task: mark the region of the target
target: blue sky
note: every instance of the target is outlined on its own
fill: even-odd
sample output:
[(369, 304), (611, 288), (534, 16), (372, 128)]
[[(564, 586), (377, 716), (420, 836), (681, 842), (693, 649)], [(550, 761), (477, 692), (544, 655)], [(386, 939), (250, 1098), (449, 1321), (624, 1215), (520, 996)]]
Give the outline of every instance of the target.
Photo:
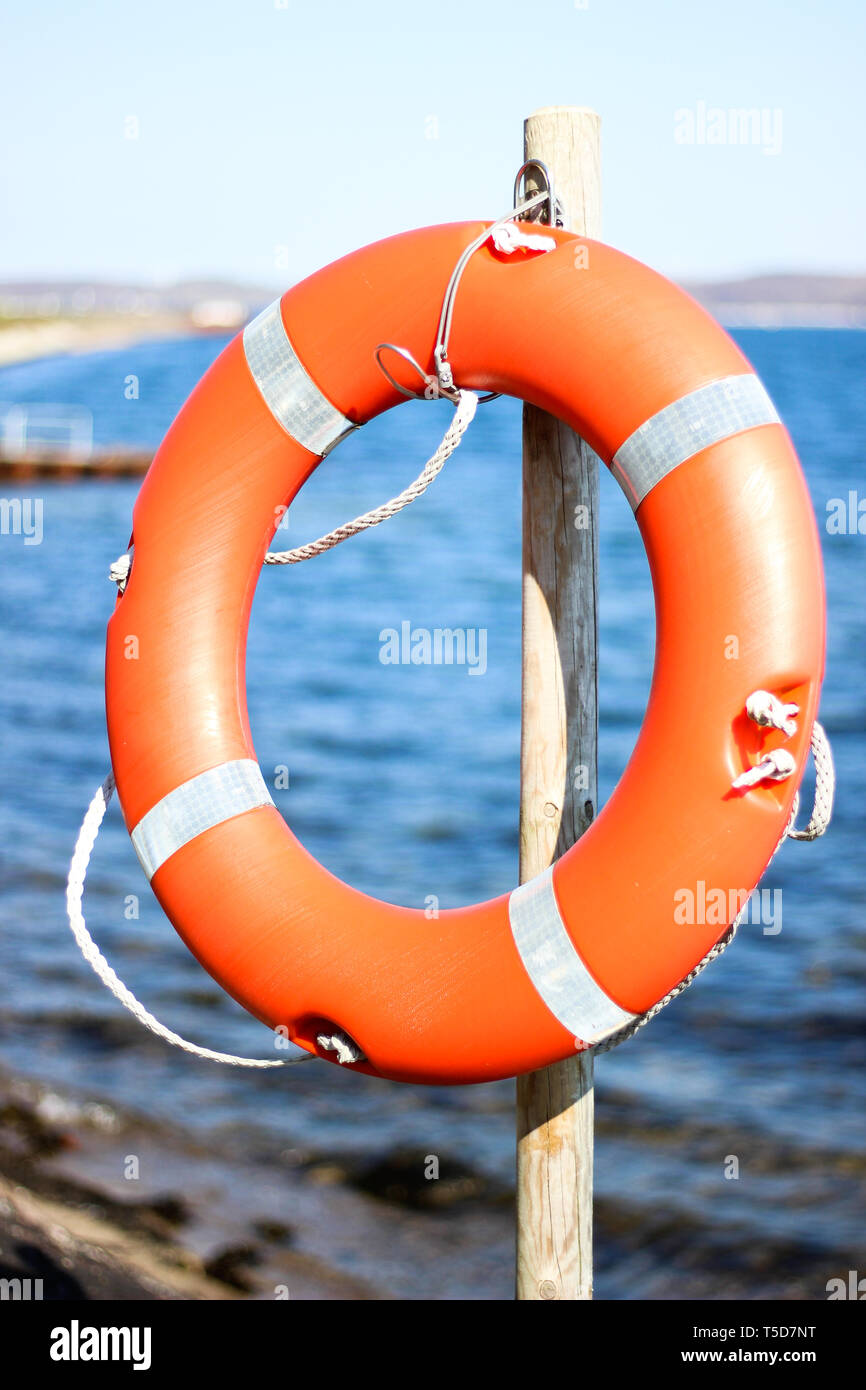
[[(500, 0), (496, 3), (320, 0), (148, 0), (147, 4), (6, 0), (0, 109), (4, 146), (0, 169), (0, 278), (168, 278), (225, 274), (275, 285), (286, 284), (353, 247), (409, 226), (504, 212), (522, 150), (522, 118), (540, 105), (591, 105), (603, 115), (604, 239), (673, 276), (714, 278), (768, 270), (863, 271), (866, 17), (863, 0), (730, 0), (725, 5), (682, 0)], [(761, 113), (747, 144), (733, 112), (745, 109)]]

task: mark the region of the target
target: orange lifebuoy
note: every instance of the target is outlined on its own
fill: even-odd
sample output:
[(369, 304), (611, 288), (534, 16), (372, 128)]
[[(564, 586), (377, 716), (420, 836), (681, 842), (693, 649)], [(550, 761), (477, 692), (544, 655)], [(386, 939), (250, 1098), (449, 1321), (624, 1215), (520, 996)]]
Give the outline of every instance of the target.
[[(820, 549), (809, 497), (791, 442), (760, 382), (736, 345), (693, 300), (651, 270), (602, 244), (555, 230), (552, 252), (509, 259), (485, 245), (467, 264), (454, 312), (449, 358), (460, 387), (512, 394), (561, 417), (609, 464), (631, 500), (649, 557), (657, 612), (656, 661), (648, 710), (628, 769), (589, 832), (544, 875), (495, 900), (426, 917), (423, 912), (376, 901), (334, 878), (299, 844), (272, 803), (256, 762), (244, 699), (245, 642), (253, 591), (280, 512), (342, 435), (404, 399), (375, 366), (374, 351), (383, 340), (405, 345), (421, 363), (430, 363), (443, 289), (459, 256), (484, 223), (437, 226), (400, 235), (354, 253), (296, 285), (229, 344), (190, 396), (154, 460), (135, 505), (132, 573), (108, 625), (106, 695), (111, 757), (125, 820), (156, 895), (181, 937), (216, 980), (259, 1019), (316, 1053), (320, 1033), (345, 1032), (364, 1053), (360, 1068), (396, 1080), (447, 1083), (481, 1082), (546, 1065), (615, 1032), (677, 985), (721, 935), (727, 922), (678, 922), (675, 895), (699, 883), (752, 889), (783, 831), (807, 757), (823, 672), (824, 610)], [(764, 689), (799, 707), (795, 732), (762, 728), (745, 715), (746, 698)], [(731, 784), (769, 750), (783, 746), (793, 757), (791, 776), (737, 790)]]

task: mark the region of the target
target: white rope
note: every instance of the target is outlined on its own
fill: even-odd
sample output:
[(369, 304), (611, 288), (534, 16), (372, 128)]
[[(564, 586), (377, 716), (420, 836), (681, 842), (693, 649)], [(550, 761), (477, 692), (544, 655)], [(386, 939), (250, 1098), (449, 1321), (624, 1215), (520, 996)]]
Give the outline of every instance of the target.
[[(296, 564), (324, 553), (352, 537), (391, 518), (422, 495), (440, 472), (446, 461), (455, 451), (475, 416), (479, 400), (477, 394), (467, 390), (454, 391), (456, 410), (442, 441), (417, 478), (396, 497), (333, 530), (314, 541), (286, 551), (265, 553), (264, 561), (265, 565), (287, 565)], [(109, 570), (109, 578), (116, 584), (120, 595), (124, 592), (131, 572), (132, 553), (125, 553), (112, 563)]]
[(66, 900), (69, 925), (81, 953), (104, 985), (139, 1022), (164, 1041), (197, 1057), (231, 1066), (258, 1069), (288, 1066), (313, 1059), (312, 1055), (306, 1053), (286, 1059), (270, 1060), (239, 1057), (199, 1046), (186, 1040), (160, 1023), (137, 999), (120, 979), (101, 953), (87, 929), (82, 909), (84, 887), (87, 870), (96, 840), (115, 786), (113, 774), (109, 774), (92, 799), (82, 823), (68, 872)]
[[(749, 895), (733, 922), (726, 932), (701, 960), (692, 971), (645, 1013), (593, 1049), (596, 1053), (603, 1053), (613, 1049), (630, 1038), (687, 989), (709, 964), (721, 956), (733, 942), (743, 918), (749, 908), (751, 895)], [(790, 837), (799, 806), (799, 792), (795, 796), (789, 819), (779, 838), (764, 872), (778, 853), (786, 838)]]
[(780, 748), (769, 751), (758, 763), (742, 772), (731, 784), (734, 789), (746, 789), (757, 785), (762, 781), (782, 781), (790, 777), (796, 768), (796, 762), (793, 756), (788, 750)]
[[(786, 832), (788, 838), (804, 841), (812, 840), (824, 834), (831, 820), (835, 793), (835, 772), (830, 744), (822, 725), (816, 720), (813, 724), (810, 745), (815, 767), (815, 789), (812, 812), (806, 827), (799, 831), (790, 825)], [(787, 703), (765, 690), (757, 690), (746, 699), (746, 713), (758, 726), (775, 728), (790, 737), (797, 731), (796, 718), (800, 708), (794, 703)], [(733, 781), (732, 787), (736, 789), (749, 788), (764, 780), (783, 781), (795, 771), (796, 762), (786, 749), (775, 749), (766, 754), (759, 763), (746, 770)], [(798, 794), (795, 805), (800, 805)]]
[[(456, 406), (455, 415), (441, 443), (418, 477), (396, 497), (335, 529), (314, 541), (286, 551), (267, 553), (264, 558), (265, 565), (288, 565), (298, 563), (324, 553), (351, 537), (394, 516), (425, 492), (461, 441), (464, 433), (474, 418), (480, 399), (476, 393), (456, 387), (447, 354), (457, 289), (469, 260), (484, 243), (491, 239), (499, 252), (510, 254), (519, 249), (544, 252), (555, 249), (557, 241), (553, 237), (528, 233), (514, 225), (514, 221), (548, 199), (549, 194), (541, 192), (519, 204), (473, 239), (462, 252), (447, 285), (441, 310), (434, 356), (436, 376), (426, 373), (407, 350), (387, 343), (379, 344), (376, 350), (376, 360), (391, 384), (409, 397), (417, 395), (396, 382), (380, 359), (381, 350), (388, 348), (397, 352), (410, 362), (426, 385), (421, 399), (447, 398)], [(121, 595), (125, 590), (132, 567), (132, 553), (119, 556), (110, 568), (109, 575)]]
[(378, 363), (390, 382), (407, 395), (413, 395), (397, 383), (381, 362), (380, 353), (385, 348), (396, 350), (410, 362), (425, 383), (424, 398), (445, 397), (456, 405), (455, 416), (439, 447), (414, 482), (396, 497), (310, 543), (287, 551), (266, 553), (264, 563), (274, 565), (295, 564), (323, 553), (353, 536), (392, 517), (424, 493), (456, 448), (474, 418), (479, 402), (478, 394), (456, 387), (447, 355), (456, 293), (466, 266), (477, 249), (490, 239), (502, 253), (510, 254), (519, 249), (545, 252), (556, 248), (556, 241), (552, 237), (526, 233), (514, 225), (514, 220), (543, 201), (547, 195), (540, 193), (513, 208), (508, 214), (484, 230), (461, 253), (447, 286), (441, 311), (434, 355), (436, 377), (426, 373), (405, 349), (395, 349), (393, 344), (379, 344), (376, 353)]
[(365, 1061), (364, 1055), (353, 1040), (347, 1034), (340, 1032), (328, 1035), (324, 1034), (317, 1035), (317, 1042), (325, 1051), (334, 1052), (340, 1065), (345, 1065)]
[(790, 839), (805, 841), (812, 840), (824, 834), (831, 820), (835, 794), (835, 771), (830, 744), (823, 726), (816, 720), (813, 725), (811, 740), (811, 749), (815, 767), (815, 788), (812, 813), (806, 827), (801, 830), (789, 827), (787, 834)]
[(323, 553), (351, 537), (392, 517), (423, 494), (441, 470), (444, 464), (459, 445), (465, 432), (474, 418), (478, 404), (478, 396), (469, 390), (460, 390), (457, 394), (456, 410), (446, 433), (436, 451), (425, 465), (420, 475), (396, 497), (333, 530), (313, 542), (282, 552), (268, 552), (264, 559), (264, 564), (275, 565), (295, 564)]
[[(811, 744), (816, 779), (813, 809), (807, 826), (801, 831), (795, 828), (800, 802), (799, 790), (795, 795), (789, 818), (764, 871), (768, 868), (786, 839), (812, 840), (824, 834), (831, 820), (835, 790), (835, 772), (830, 745), (822, 725), (816, 720), (813, 725)], [(593, 1049), (596, 1053), (604, 1053), (626, 1041), (693, 983), (708, 965), (724, 953), (735, 938), (742, 919), (749, 907), (749, 897), (727, 931), (686, 977), (645, 1013)], [(753, 721), (763, 726), (772, 726), (790, 734), (797, 730), (793, 718), (799, 711), (795, 704), (786, 704), (768, 692), (758, 691), (750, 695), (746, 703), (746, 712)], [(765, 776), (778, 781), (790, 775), (789, 771), (775, 772), (771, 769), (745, 783), (741, 776), (732, 785), (753, 785)], [(749, 772), (758, 773), (770, 759), (765, 759)], [(791, 760), (792, 772), (796, 764), (784, 750), (777, 750)]]
[(762, 689), (752, 693), (746, 700), (746, 714), (757, 724), (764, 727), (773, 727), (783, 732), (790, 737), (796, 732), (796, 716), (799, 712), (798, 704), (784, 702), (770, 692)]
[[(456, 410), (442, 441), (417, 478), (396, 497), (327, 533), (313, 542), (283, 552), (268, 552), (264, 558), (265, 565), (289, 565), (298, 563), (326, 552), (351, 537), (391, 518), (422, 495), (440, 472), (446, 461), (455, 451), (475, 416), (479, 400), (477, 394), (467, 390), (454, 391)], [(132, 565), (132, 552), (120, 556), (109, 568), (109, 578), (116, 584), (120, 595), (125, 591)]]
[(123, 594), (125, 590), (132, 564), (133, 553), (132, 549), (125, 553), (112, 563), (109, 569), (109, 579), (116, 584), (119, 594)]

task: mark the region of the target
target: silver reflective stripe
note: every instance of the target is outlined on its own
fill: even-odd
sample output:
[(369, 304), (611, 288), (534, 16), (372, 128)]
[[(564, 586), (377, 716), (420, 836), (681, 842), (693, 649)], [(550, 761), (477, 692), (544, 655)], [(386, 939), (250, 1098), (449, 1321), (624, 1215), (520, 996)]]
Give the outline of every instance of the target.
[(731, 436), (757, 426), (780, 423), (778, 414), (759, 378), (751, 373), (730, 376), (700, 388), (676, 401), (647, 420), (618, 449), (611, 463), (611, 469), (635, 509), (658, 482), (687, 459), (704, 449)]
[(509, 898), (509, 917), (513, 936), (525, 968), (536, 990), (549, 1010), (574, 1037), (586, 1044), (594, 1044), (634, 1020), (636, 1016), (623, 1010), (607, 995), (589, 972), (573, 944), (562, 919), (554, 892), (552, 867), (514, 890)]
[(273, 803), (257, 762), (245, 759), (223, 763), (198, 775), (171, 791), (146, 813), (131, 832), (132, 841), (146, 875), (150, 880), (161, 865), (184, 845), (208, 829), (251, 809)]
[(276, 420), (291, 437), (315, 455), (324, 456), (355, 427), (322, 393), (299, 360), (287, 336), (278, 299), (261, 312), (244, 330), (243, 341), (247, 363), (256, 385)]

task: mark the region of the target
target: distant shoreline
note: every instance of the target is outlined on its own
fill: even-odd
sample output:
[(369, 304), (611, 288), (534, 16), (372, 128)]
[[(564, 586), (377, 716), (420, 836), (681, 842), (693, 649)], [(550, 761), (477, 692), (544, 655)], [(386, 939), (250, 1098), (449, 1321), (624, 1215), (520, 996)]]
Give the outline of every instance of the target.
[(161, 338), (204, 336), (207, 330), (197, 327), (186, 316), (161, 314), (146, 318), (135, 316), (82, 316), (77, 318), (17, 319), (6, 327), (0, 318), (0, 367), (61, 356), (76, 355), (121, 349), (140, 342)]
[[(159, 339), (205, 337), (230, 330), (208, 330), (195, 326), (187, 319), (167, 317), (145, 323), (132, 318), (115, 321), (71, 320), (16, 322), (15, 327), (4, 327), (0, 318), (0, 369), (29, 362), (116, 350)], [(726, 330), (753, 329), (841, 330), (866, 331), (866, 309), (853, 311), (847, 306), (797, 305), (787, 309), (774, 305), (720, 304), (695, 296)]]
[[(167, 286), (89, 282), (0, 282), (0, 366), (54, 356), (108, 350), (159, 337), (175, 337), (236, 331), (280, 292), (273, 287), (243, 285), (229, 281), (185, 281)], [(681, 285), (727, 328), (866, 328), (866, 276), (779, 273), (722, 281), (683, 281)]]
[(840, 330), (861, 331), (866, 329), (866, 310), (853, 312), (845, 306), (828, 306), (814, 305), (792, 306), (790, 310), (774, 305), (724, 305), (698, 300), (726, 330), (753, 329), (769, 330), (788, 329), (807, 331), (824, 330)]

